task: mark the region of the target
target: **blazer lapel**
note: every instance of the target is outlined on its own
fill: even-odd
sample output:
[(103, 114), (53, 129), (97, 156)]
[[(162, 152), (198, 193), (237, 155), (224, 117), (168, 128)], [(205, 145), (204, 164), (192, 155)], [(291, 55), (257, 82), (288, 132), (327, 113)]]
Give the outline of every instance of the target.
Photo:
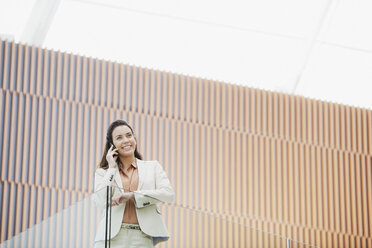
[(144, 161), (138, 159), (136, 160), (137, 162), (138, 175), (139, 179), (138, 187), (137, 191), (138, 190), (142, 189), (144, 181), (145, 174), (146, 170), (144, 168)]

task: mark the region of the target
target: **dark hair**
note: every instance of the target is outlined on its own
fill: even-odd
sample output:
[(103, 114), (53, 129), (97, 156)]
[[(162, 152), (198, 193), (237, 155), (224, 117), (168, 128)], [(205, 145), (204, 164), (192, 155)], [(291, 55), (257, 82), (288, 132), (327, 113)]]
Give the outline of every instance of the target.
[[(102, 158), (100, 162), (98, 167), (100, 168), (107, 169), (108, 167), (108, 163), (106, 159), (106, 156), (109, 149), (113, 143), (112, 135), (113, 131), (116, 127), (124, 125), (130, 128), (131, 131), (134, 136), (134, 132), (132, 128), (126, 121), (122, 120), (117, 120), (113, 122), (112, 122), (109, 127), (107, 131), (106, 138), (106, 142)], [(137, 145), (134, 152), (134, 156), (137, 158), (142, 160), (142, 155), (138, 152), (137, 147)]]

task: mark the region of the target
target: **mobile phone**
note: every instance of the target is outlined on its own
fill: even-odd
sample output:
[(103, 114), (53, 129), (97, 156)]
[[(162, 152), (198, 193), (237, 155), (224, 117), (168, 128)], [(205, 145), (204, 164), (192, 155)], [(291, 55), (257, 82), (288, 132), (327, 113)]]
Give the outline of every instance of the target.
[[(116, 149), (115, 145), (112, 143), (110, 143), (110, 147), (113, 146), (113, 149)], [(118, 161), (119, 157), (120, 156), (116, 155), (116, 161)], [(115, 158), (115, 157), (114, 156), (114, 158)]]

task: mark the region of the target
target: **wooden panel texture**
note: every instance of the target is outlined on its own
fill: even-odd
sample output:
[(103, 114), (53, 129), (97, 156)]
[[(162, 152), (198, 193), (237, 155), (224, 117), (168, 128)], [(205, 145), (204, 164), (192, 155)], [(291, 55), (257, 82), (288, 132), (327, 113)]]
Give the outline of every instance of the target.
[[(0, 47), (0, 174), (0, 242), (12, 237), (93, 193), (93, 177), (95, 168), (101, 157), (107, 127), (114, 119), (124, 119), (133, 125), (139, 142), (139, 150), (147, 160), (158, 159), (166, 170), (175, 189), (175, 203), (162, 206), (163, 215), (172, 235), (171, 239), (160, 247), (286, 247), (285, 237), (321, 247), (372, 247), (372, 111), (289, 95), (163, 72), (38, 48), (1, 40)], [(304, 247), (293, 242), (292, 247)]]

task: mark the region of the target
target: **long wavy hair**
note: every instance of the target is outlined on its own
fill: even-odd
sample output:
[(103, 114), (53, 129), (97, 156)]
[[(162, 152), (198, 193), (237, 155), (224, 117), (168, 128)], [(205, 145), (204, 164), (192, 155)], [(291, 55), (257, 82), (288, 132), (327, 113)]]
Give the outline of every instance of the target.
[[(114, 129), (119, 126), (125, 125), (125, 126), (129, 127), (133, 135), (134, 135), (134, 133), (133, 129), (126, 121), (122, 120), (117, 120), (113, 122), (112, 122), (109, 127), (107, 131), (106, 138), (106, 143), (104, 149), (103, 155), (100, 162), (98, 167), (101, 168), (106, 169), (109, 167), (106, 159), (107, 153), (110, 147), (113, 142), (112, 134)], [(134, 156), (137, 158), (142, 160), (143, 159), (141, 154), (139, 153), (137, 149), (137, 144), (134, 152)]]

